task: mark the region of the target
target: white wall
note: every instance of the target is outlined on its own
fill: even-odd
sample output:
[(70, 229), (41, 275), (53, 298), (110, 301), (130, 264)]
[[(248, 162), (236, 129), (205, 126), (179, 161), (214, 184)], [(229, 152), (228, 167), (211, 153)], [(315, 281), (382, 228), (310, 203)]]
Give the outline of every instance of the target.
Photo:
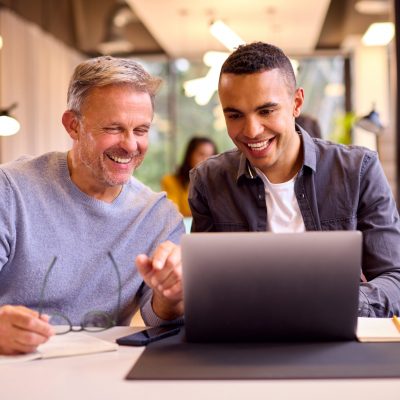
[(391, 103), (390, 59), (391, 53), (391, 46), (364, 46), (361, 41), (361, 37), (356, 40), (353, 37), (351, 49), (353, 56), (353, 69), (352, 74), (354, 111), (357, 116), (363, 116), (368, 114), (371, 110), (373, 105), (379, 114), (381, 121), (385, 128), (377, 139), (373, 133), (367, 132), (360, 128), (354, 128), (354, 144), (361, 145), (372, 149), (377, 150), (376, 144), (378, 140), (379, 155), (383, 168), (394, 193), (396, 193), (395, 186), (395, 120)]
[(61, 123), (61, 117), (66, 107), (67, 87), (74, 68), (83, 58), (80, 54), (72, 50), (50, 35), (41, 31), (39, 27), (22, 19), (10, 11), (2, 9), (0, 13), (0, 34), (3, 39), (3, 47), (0, 51), (0, 107), (5, 108), (17, 101), (18, 107), (11, 112), (19, 121), (21, 125), (21, 131), (13, 136), (1, 138), (0, 157), (1, 162), (11, 161), (23, 154), (38, 155), (51, 150), (58, 150), (63, 151), (70, 148), (71, 142)]

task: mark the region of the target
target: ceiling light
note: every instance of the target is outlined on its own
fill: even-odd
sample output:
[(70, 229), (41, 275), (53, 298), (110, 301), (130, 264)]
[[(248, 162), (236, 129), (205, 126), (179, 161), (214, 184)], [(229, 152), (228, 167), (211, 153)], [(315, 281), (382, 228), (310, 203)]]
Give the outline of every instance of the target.
[(135, 47), (132, 42), (125, 37), (125, 32), (124, 28), (132, 22), (136, 21), (138, 19), (130, 7), (123, 0), (119, 0), (111, 10), (108, 17), (103, 41), (98, 46), (97, 50), (104, 55), (115, 55), (131, 53)]
[(210, 26), (210, 31), (212, 35), (231, 51), (235, 49), (240, 45), (245, 44), (245, 42), (228, 26), (221, 20), (215, 20), (217, 21), (212, 22)]
[(179, 58), (175, 60), (175, 66), (178, 71), (183, 72), (187, 72), (190, 67), (190, 62), (185, 58)]
[[(183, 84), (186, 96), (194, 98), (197, 104), (202, 105), (206, 105), (211, 99), (217, 89), (219, 76), (222, 64), (230, 54), (227, 52), (209, 51), (204, 54), (203, 59), (204, 63), (210, 68), (206, 76), (188, 81)], [(210, 26), (210, 31), (221, 43), (231, 51), (232, 51), (240, 45), (245, 43), (238, 35), (229, 28), (226, 24), (219, 20), (216, 20)]]
[(217, 89), (220, 71), (223, 63), (230, 54), (226, 52), (209, 51), (204, 54), (203, 59), (204, 63), (210, 68), (207, 74), (203, 77), (187, 81), (183, 84), (186, 97), (194, 97), (197, 104), (202, 105), (206, 105), (211, 99), (214, 93)]
[(390, 22), (384, 22), (382, 23), (375, 23), (371, 24), (366, 32), (362, 38), (363, 44), (367, 46), (384, 46), (388, 44), (392, 39), (394, 35), (395, 30), (394, 28), (394, 24)]
[(203, 77), (187, 81), (183, 84), (186, 97), (194, 97), (197, 104), (202, 106), (207, 104), (211, 99), (217, 89), (220, 70), (220, 66), (216, 65), (212, 65), (207, 74)]
[(134, 14), (132, 9), (130, 8), (128, 4), (121, 4), (118, 9), (117, 8), (114, 15), (112, 18), (112, 23), (117, 27), (122, 28), (126, 26), (130, 23), (134, 22), (138, 20), (136, 15)]
[(20, 125), (18, 121), (10, 115), (10, 111), (16, 107), (18, 105), (15, 103), (6, 109), (0, 110), (0, 136), (10, 136), (15, 134), (19, 131), (20, 127)]
[(210, 67), (211, 67), (215, 65), (220, 67), (222, 65), (229, 55), (229, 53), (228, 52), (208, 51), (203, 55), (203, 60), (204, 64)]
[(105, 55), (109, 55), (122, 54), (129, 53), (133, 51), (135, 47), (134, 46), (130, 41), (123, 39), (118, 39), (116, 40), (111, 40), (103, 42), (98, 45), (98, 50), (101, 54)]
[(357, 2), (356, 1), (355, 7), (356, 11), (363, 14), (372, 14), (377, 15), (388, 14), (389, 12), (389, 2), (386, 0), (362, 0)]
[(204, 80), (204, 77), (200, 78), (198, 78), (186, 81), (183, 85), (186, 97), (191, 97), (196, 96), (197, 93), (202, 89)]

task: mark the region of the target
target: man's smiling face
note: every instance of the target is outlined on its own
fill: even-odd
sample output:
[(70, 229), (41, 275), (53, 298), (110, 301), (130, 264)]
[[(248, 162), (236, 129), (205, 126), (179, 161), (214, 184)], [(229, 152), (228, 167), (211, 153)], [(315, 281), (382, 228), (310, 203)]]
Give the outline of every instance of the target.
[(78, 131), (78, 138), (75, 142), (74, 147), (79, 160), (87, 173), (86, 180), (93, 186), (99, 186), (104, 188), (122, 185), (128, 181), (133, 172), (142, 162), (148, 146), (148, 135), (153, 115), (153, 109), (149, 93), (138, 91), (128, 85), (111, 85), (92, 89), (82, 105)]
[(300, 158), (300, 139), (295, 129), (294, 118), (300, 114), (300, 110), (303, 103), (303, 93), (302, 89), (291, 88), (278, 68), (260, 72), (248, 74), (242, 74), (222, 73), (219, 84), (219, 95), (224, 114), (229, 135), (235, 144), (244, 154), (253, 166), (259, 169), (274, 183), (286, 180), (298, 166)]

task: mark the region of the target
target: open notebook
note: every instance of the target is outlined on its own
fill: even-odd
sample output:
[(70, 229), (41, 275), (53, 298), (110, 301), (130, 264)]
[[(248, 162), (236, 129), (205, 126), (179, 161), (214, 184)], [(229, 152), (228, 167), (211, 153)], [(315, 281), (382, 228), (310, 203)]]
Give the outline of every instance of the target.
[(366, 318), (360, 317), (358, 318), (357, 335), (357, 339), (361, 342), (400, 342), (400, 331), (396, 324), (392, 318)]
[(110, 342), (79, 332), (71, 332), (67, 334), (54, 336), (46, 343), (38, 347), (37, 351), (33, 353), (13, 356), (0, 356), (0, 364), (5, 364), (39, 359), (43, 359), (81, 355), (118, 350), (118, 344)]

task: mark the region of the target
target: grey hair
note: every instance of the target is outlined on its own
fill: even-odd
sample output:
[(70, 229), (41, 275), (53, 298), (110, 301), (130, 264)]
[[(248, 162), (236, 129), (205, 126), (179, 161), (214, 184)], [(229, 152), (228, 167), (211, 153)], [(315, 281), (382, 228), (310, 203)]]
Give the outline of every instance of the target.
[(161, 79), (150, 75), (140, 64), (135, 61), (130, 59), (116, 58), (109, 56), (102, 56), (95, 58), (89, 59), (79, 64), (75, 69), (70, 81), (68, 90), (67, 101), (68, 109), (73, 111), (79, 114), (83, 103), (92, 88), (110, 85), (130, 85), (135, 89), (149, 94), (153, 106), (154, 108), (154, 98), (161, 83)]

